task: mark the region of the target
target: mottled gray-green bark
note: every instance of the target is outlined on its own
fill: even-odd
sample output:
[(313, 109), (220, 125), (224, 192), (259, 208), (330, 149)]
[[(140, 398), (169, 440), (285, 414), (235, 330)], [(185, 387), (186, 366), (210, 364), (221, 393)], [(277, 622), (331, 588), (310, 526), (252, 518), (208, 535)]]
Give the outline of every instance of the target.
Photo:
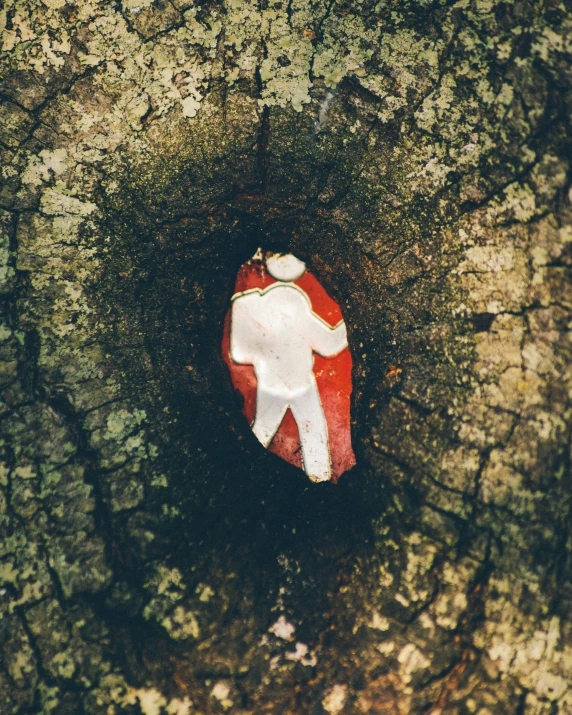
[[(251, 0), (7, 0), (0, 14), (2, 29), (0, 328), (0, 709), (1, 713), (228, 715), (551, 714), (572, 712), (571, 409), (572, 218), (569, 163), (572, 72), (572, 8), (567, 0)], [(343, 306), (354, 362), (353, 441), (359, 464), (336, 485), (318, 485), (259, 446), (240, 412), (220, 355), (222, 327), (237, 269), (259, 247), (296, 252)]]

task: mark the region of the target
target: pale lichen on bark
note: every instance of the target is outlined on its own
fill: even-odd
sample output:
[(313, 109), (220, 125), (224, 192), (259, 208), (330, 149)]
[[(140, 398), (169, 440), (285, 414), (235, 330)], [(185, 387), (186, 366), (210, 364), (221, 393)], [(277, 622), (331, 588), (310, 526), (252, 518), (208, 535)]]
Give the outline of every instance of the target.
[[(0, 711), (9, 713), (339, 713), (569, 713), (572, 709), (570, 526), (570, 344), (572, 211), (570, 205), (571, 7), (555, 0), (446, 0), (401, 2), (128, 0), (122, 1), (8, 0), (2, 11), (0, 244), (0, 378), (2, 383), (0, 493)], [(354, 361), (353, 437), (359, 465), (335, 487), (308, 488), (303, 476), (264, 453), (243, 424), (219, 355), (222, 325), (237, 268), (261, 244), (297, 252), (343, 305)]]

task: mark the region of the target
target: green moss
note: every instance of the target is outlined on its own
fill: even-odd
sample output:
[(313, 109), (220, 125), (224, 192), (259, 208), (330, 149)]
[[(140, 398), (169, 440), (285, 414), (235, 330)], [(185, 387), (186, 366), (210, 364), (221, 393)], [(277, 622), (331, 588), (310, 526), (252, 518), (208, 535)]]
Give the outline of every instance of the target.
[[(0, 331), (2, 418), (10, 444), (0, 444), (1, 604), (10, 625), (0, 643), (11, 681), (0, 680), (0, 694), (14, 711), (110, 713), (138, 707), (144, 712), (188, 713), (191, 697), (199, 709), (232, 707), (215, 687), (254, 712), (348, 708), (426, 712), (447, 697), (469, 712), (547, 712), (569, 708), (568, 543), (569, 314), (572, 303), (566, 276), (572, 232), (567, 193), (569, 166), (558, 88), (566, 82), (569, 20), (561, 7), (530, 2), (294, 2), (122, 3), (9, 0), (2, 12), (3, 52), (6, 104), (0, 251), (0, 289), (7, 300)], [(238, 412), (219, 356), (221, 328), (238, 267), (260, 244), (300, 254), (343, 306), (354, 360), (353, 437), (360, 465), (329, 494), (308, 490), (297, 473), (261, 452)], [(271, 640), (267, 629), (282, 615), (295, 626), (298, 644)], [(310, 664), (297, 657), (306, 646)]]

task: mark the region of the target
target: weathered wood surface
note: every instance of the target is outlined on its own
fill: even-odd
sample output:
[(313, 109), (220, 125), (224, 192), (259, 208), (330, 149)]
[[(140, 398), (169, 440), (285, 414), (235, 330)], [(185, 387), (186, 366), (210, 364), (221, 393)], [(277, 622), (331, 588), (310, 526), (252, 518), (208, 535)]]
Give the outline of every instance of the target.
[[(570, 394), (572, 217), (570, 205), (571, 3), (554, 0), (365, 1), (265, 0), (254, 2), (6, 0), (3, 11), (0, 129), (2, 160), (0, 271), (3, 316), (1, 339), (0, 592), (0, 712), (7, 713), (191, 715), (472, 713), (544, 715), (572, 713)], [(219, 351), (222, 323), (238, 266), (261, 244), (301, 256), (343, 306), (354, 360), (353, 439), (359, 465), (336, 485), (310, 485), (303, 474), (262, 450), (241, 418)]]

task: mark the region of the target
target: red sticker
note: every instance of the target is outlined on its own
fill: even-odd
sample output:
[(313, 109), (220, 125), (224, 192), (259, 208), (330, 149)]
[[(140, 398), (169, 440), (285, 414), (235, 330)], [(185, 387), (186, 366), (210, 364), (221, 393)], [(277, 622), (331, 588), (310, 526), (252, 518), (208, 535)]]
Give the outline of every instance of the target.
[(351, 445), (350, 407), (352, 359), (347, 344), (346, 330), (340, 307), (302, 262), (290, 254), (264, 254), (260, 251), (238, 271), (232, 303), (225, 320), (222, 350), (234, 387), (242, 397), (244, 414), (260, 442), (278, 456), (304, 470), (312, 481), (336, 481), (347, 470), (355, 466), (355, 456)]

